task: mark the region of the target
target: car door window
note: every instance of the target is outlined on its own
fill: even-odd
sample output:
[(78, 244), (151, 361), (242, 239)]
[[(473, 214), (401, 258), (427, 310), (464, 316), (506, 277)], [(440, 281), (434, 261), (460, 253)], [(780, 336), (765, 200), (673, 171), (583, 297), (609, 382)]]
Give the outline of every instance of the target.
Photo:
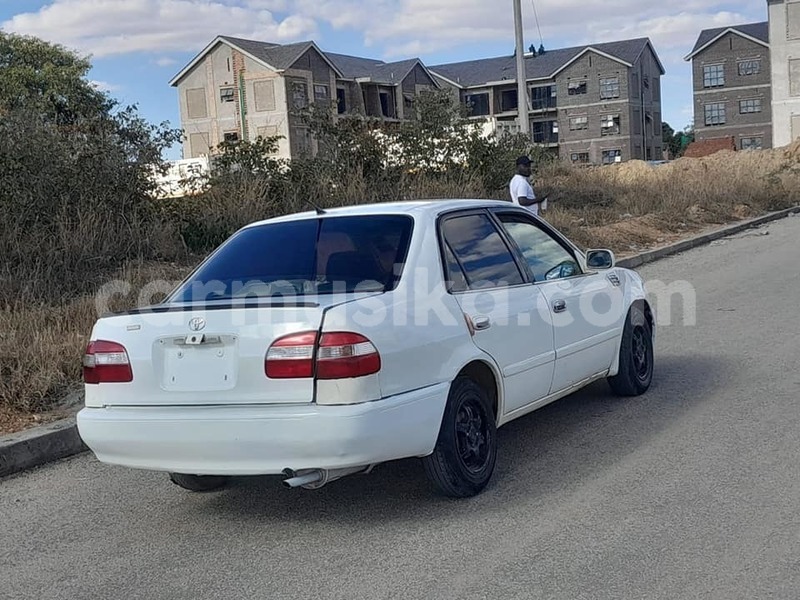
[[(521, 284), (525, 281), (508, 246), (487, 214), (471, 214), (462, 216), (450, 217), (443, 222), (442, 227), (445, 245), (450, 247), (465, 276), (467, 284), (470, 288), (503, 287)], [(448, 280), (453, 281), (458, 277), (448, 272)]]
[(466, 277), (463, 270), (454, 255), (449, 245), (450, 244), (444, 243), (444, 254), (448, 277), (447, 278), (450, 292), (461, 292), (468, 289)]
[(549, 234), (535, 223), (520, 215), (500, 214), (498, 216), (505, 230), (517, 245), (532, 273), (534, 281), (538, 282), (580, 275), (582, 271), (573, 254)]

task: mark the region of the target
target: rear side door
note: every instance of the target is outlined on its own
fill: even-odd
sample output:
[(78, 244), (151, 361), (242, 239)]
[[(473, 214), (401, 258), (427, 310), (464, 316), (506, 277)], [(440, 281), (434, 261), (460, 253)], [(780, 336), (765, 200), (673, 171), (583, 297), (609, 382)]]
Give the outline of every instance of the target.
[(555, 369), (550, 393), (559, 392), (585, 379), (601, 373), (609, 368), (613, 360), (621, 330), (624, 310), (623, 295), (618, 287), (602, 273), (584, 271), (573, 250), (543, 223), (519, 211), (497, 211), (495, 215), (522, 255), (538, 290), (543, 294), (552, 319), (556, 358)]
[(504, 382), (504, 414), (510, 413), (546, 396), (551, 386), (555, 356), (550, 315), (546, 308), (544, 296), (530, 281), (523, 266), (514, 255), (511, 247), (495, 221), (487, 211), (472, 211), (450, 214), (440, 220), (440, 241), (447, 269), (446, 275), (450, 288), (474, 331), (473, 342), (493, 358), (501, 370)]

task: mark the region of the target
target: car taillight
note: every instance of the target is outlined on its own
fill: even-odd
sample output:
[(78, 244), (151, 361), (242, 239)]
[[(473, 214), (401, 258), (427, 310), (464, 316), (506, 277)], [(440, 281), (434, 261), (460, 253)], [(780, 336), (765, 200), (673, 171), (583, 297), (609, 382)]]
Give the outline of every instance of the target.
[(381, 365), (380, 356), (373, 344), (362, 335), (348, 332), (338, 332), (326, 333), (319, 337), (316, 332), (304, 332), (283, 337), (275, 341), (269, 349), (265, 361), (265, 372), (268, 377), (274, 379), (297, 378), (308, 378), (315, 375), (319, 379), (338, 379), (359, 377), (379, 372)]
[(381, 366), (380, 356), (373, 344), (366, 338), (359, 334), (344, 332), (323, 333), (320, 341), (317, 359), (317, 379), (335, 379), (359, 377), (368, 375), (378, 372)]
[(317, 338), (317, 332), (304, 332), (306, 333), (294, 334), (277, 339), (268, 350), (265, 362), (265, 370), (267, 377), (275, 379), (296, 378), (307, 378), (313, 376), (313, 359)]
[(125, 383), (133, 381), (133, 375), (128, 355), (124, 346), (114, 342), (99, 340), (89, 342), (83, 360), (83, 375), (85, 383), (89, 384), (110, 383)]

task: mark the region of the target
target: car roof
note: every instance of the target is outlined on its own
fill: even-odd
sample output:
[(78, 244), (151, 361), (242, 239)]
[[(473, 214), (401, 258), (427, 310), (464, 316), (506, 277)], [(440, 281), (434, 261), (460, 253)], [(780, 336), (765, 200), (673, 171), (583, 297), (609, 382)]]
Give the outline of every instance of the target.
[(322, 217), (384, 215), (400, 214), (412, 216), (416, 219), (434, 218), (442, 213), (460, 209), (495, 207), (514, 207), (517, 206), (507, 201), (484, 199), (427, 199), (414, 201), (377, 203), (355, 205), (326, 209), (324, 215), (319, 215), (313, 210), (305, 212), (295, 213), (251, 223), (246, 227), (253, 227), (261, 225)]

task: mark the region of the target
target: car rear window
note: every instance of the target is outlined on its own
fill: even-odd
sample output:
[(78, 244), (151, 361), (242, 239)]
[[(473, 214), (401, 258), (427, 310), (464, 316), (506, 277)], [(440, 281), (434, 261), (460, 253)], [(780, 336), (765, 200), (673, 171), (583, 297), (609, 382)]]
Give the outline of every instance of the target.
[(172, 294), (169, 300), (173, 302), (187, 302), (280, 296), (302, 296), (363, 291), (389, 291), (397, 285), (407, 253), (413, 225), (412, 218), (401, 215), (371, 215), (367, 216), (328, 217), (259, 225), (242, 230), (229, 239)]

